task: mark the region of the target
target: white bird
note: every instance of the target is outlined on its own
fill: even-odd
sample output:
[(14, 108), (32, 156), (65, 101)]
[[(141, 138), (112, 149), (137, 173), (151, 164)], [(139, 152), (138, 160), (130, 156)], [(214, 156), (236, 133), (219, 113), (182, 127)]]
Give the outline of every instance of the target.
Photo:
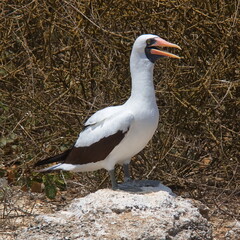
[(158, 125), (159, 117), (159, 111), (156, 103), (155, 92), (153, 82), (153, 70), (155, 61), (161, 57), (181, 58), (178, 56), (162, 50), (161, 48), (168, 47), (181, 49), (178, 45), (170, 43), (156, 35), (146, 34), (138, 37), (133, 46), (130, 59), (130, 67), (132, 82), (131, 96), (123, 105), (115, 106), (111, 106), (98, 111), (89, 118), (85, 124), (85, 129), (81, 132), (74, 146), (70, 149), (61, 154), (37, 162), (34, 166), (38, 166), (50, 163), (58, 162), (59, 163), (39, 171), (64, 170), (78, 172), (93, 171), (104, 168), (109, 172), (113, 190), (118, 188), (114, 173), (115, 164), (123, 164), (124, 174), (124, 181), (130, 180), (129, 165), (132, 157), (138, 153), (145, 147), (152, 137)]

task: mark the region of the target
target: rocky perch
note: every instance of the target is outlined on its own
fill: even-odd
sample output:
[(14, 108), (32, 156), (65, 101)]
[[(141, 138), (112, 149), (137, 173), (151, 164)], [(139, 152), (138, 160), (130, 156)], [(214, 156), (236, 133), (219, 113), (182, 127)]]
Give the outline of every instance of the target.
[(170, 189), (160, 184), (158, 188), (150, 189), (146, 189), (141, 193), (121, 191), (115, 191), (108, 189), (102, 189), (83, 198), (76, 199), (68, 206), (63, 210), (50, 215), (41, 215), (37, 217), (35, 223), (31, 226), (19, 232), (17, 239), (26, 239), (30, 240), (41, 239), (56, 240), (65, 239), (112, 239), (167, 240), (205, 240), (212, 239), (212, 235), (211, 226), (206, 218), (207, 212), (207, 208), (202, 205), (196, 206), (196, 202), (189, 199), (184, 199), (173, 194)]

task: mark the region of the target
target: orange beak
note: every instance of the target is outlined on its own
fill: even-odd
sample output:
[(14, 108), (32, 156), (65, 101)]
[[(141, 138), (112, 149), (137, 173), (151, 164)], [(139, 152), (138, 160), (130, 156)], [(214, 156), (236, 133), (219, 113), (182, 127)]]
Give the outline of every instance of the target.
[[(159, 37), (155, 38), (156, 42), (150, 46), (153, 47), (159, 48), (163, 47), (176, 48), (180, 50), (181, 50), (181, 47), (175, 44), (168, 42), (165, 40)], [(151, 54), (163, 56), (168, 57), (179, 59), (180, 59), (182, 58), (174, 54), (164, 51), (158, 49), (154, 49), (154, 48), (150, 50), (150, 52)]]

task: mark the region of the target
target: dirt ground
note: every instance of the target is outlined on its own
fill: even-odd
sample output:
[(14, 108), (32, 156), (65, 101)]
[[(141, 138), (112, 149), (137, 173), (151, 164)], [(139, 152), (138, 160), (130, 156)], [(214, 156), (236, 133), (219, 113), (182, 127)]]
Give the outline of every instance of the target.
[[(19, 187), (6, 187), (5, 189), (4, 196), (1, 196), (3, 200), (0, 206), (0, 212), (1, 216), (0, 223), (0, 240), (9, 240), (16, 239), (18, 231), (25, 227), (29, 227), (34, 223), (34, 219), (37, 215), (42, 214), (50, 214), (60, 210), (68, 204), (75, 198), (87, 195), (89, 193), (81, 186), (77, 186), (77, 184), (72, 182), (69, 186), (69, 188), (65, 191), (58, 192), (57, 198), (54, 200), (50, 200), (46, 197), (44, 193), (35, 193), (22, 191)], [(210, 206), (210, 210), (208, 214), (209, 221), (210, 221), (213, 227), (213, 240), (222, 240), (231, 239), (233, 238), (228, 238), (226, 234), (232, 229), (237, 220), (236, 220), (235, 216), (230, 216), (227, 211), (225, 212), (219, 209), (215, 206)], [(237, 202), (232, 205), (233, 208), (238, 208), (239, 206)], [(73, 184), (75, 186), (73, 189)]]

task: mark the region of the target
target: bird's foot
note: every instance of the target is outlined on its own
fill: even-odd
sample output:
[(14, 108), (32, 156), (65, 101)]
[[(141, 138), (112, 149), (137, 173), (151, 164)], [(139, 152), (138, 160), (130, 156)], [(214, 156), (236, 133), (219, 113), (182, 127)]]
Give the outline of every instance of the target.
[(124, 177), (124, 183), (130, 183), (134, 181), (131, 177)]
[(120, 190), (132, 192), (145, 192), (146, 190), (146, 188), (153, 188), (157, 187), (160, 183), (159, 181), (149, 180), (133, 180), (130, 178), (126, 179), (123, 180), (125, 180), (124, 183), (118, 184), (117, 187)]
[(145, 193), (161, 191), (165, 191), (171, 193), (169, 194), (173, 194), (171, 189), (161, 184), (160, 181), (154, 180), (131, 180), (120, 184), (117, 184), (117, 188), (114, 190), (120, 190), (129, 192), (140, 193)]
[(115, 190), (119, 190), (129, 192), (142, 192), (142, 189), (138, 187), (136, 187), (133, 183), (132, 185), (133, 181), (130, 182), (130, 181), (126, 182), (125, 182), (117, 185), (117, 188), (113, 189)]

